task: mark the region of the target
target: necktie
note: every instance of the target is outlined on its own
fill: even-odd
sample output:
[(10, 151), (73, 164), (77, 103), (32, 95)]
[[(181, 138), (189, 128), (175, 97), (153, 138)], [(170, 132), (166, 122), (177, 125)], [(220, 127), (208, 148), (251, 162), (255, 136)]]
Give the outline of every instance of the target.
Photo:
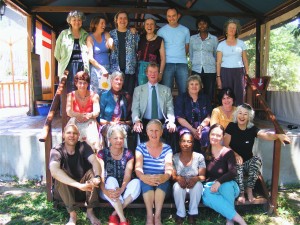
[(158, 119), (158, 108), (157, 95), (155, 86), (152, 86), (152, 100), (151, 115), (151, 119)]

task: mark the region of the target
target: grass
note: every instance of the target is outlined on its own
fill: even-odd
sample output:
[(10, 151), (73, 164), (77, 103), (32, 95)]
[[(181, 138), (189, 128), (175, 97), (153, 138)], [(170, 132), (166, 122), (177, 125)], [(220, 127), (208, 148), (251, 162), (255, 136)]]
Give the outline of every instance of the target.
[[(32, 183), (28, 184), (13, 186), (26, 191), (22, 194), (0, 194), (0, 224), (18, 225), (31, 224), (35, 225), (42, 224), (65, 224), (68, 219), (68, 214), (64, 207), (54, 207), (52, 202), (47, 202), (45, 188), (44, 186), (35, 187), (36, 192), (26, 192), (27, 189), (33, 187)], [(300, 224), (300, 191), (299, 186), (286, 190), (280, 192), (280, 196), (278, 202), (278, 216), (268, 216), (262, 206), (252, 206), (248, 207), (242, 206), (238, 207), (237, 209), (241, 214), (249, 225), (253, 225), (262, 224), (260, 225), (271, 224), (285, 225), (290, 224)], [(225, 220), (222, 216), (207, 208), (200, 208), (197, 224), (202, 225), (214, 225), (225, 224)], [(145, 209), (126, 209), (126, 216), (130, 221), (132, 225), (145, 225)], [(163, 209), (163, 225), (174, 225), (175, 223), (174, 217), (175, 213), (175, 209)], [(96, 208), (95, 213), (101, 220), (103, 225), (107, 224), (107, 219), (112, 210), (111, 208)], [(85, 214), (82, 210), (78, 210), (78, 224), (81, 225), (89, 224), (89, 221), (85, 218)], [(184, 224), (188, 224), (186, 221)]]

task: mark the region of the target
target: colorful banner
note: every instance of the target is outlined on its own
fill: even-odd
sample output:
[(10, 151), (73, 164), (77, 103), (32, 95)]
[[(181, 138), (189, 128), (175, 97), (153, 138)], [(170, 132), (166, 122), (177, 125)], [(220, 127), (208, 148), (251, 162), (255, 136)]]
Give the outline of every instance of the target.
[(36, 22), (36, 53), (40, 55), (41, 68), (42, 82), (42, 90), (43, 94), (47, 94), (51, 93), (51, 83), (52, 85), (51, 78), (51, 52), (52, 48), (51, 35), (51, 29), (37, 21)]

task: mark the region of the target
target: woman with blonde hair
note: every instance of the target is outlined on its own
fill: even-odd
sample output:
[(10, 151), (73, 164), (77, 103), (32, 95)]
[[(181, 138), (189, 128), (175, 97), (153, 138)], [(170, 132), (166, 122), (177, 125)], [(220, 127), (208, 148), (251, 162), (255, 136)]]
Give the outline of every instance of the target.
[[(152, 119), (147, 125), (146, 129), (147, 135), (149, 139), (148, 141), (137, 146), (135, 154), (136, 159), (135, 170), (137, 176), (141, 182), (141, 187), (146, 208), (147, 214), (147, 218), (146, 225), (162, 225), (161, 220), (161, 212), (166, 194), (169, 190), (170, 185), (169, 180), (172, 174), (172, 150), (170, 146), (162, 142), (161, 139), (163, 131), (163, 127), (161, 122), (156, 119)], [(155, 210), (153, 219), (153, 205)]]

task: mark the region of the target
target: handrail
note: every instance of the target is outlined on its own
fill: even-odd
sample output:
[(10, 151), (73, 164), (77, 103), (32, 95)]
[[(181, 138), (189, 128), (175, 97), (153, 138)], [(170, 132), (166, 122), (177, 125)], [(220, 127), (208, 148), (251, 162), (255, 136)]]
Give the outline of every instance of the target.
[[(279, 176), (280, 164), (281, 144), (279, 140), (275, 140), (274, 142), (273, 157), (272, 173), (271, 190), (271, 197), (270, 201), (271, 205), (270, 206), (269, 213), (277, 212), (276, 211), (277, 206), (278, 188)], [(265, 100), (261, 95), (261, 94), (250, 78), (249, 75), (245, 75), (247, 84), (251, 87), (251, 88), (255, 96), (258, 100), (264, 110), (267, 114), (268, 117), (273, 124), (275, 129), (276, 134), (285, 134), (285, 133), (281, 127), (276, 119), (275, 115), (272, 112), (270, 108)], [(290, 144), (290, 142), (285, 141), (285, 144)]]
[(49, 133), (49, 128), (51, 125), (56, 111), (58, 107), (60, 102), (60, 98), (62, 93), (64, 89), (65, 84), (67, 79), (68, 73), (67, 69), (64, 73), (65, 76), (63, 76), (59, 84), (55, 95), (53, 100), (48, 114), (42, 130), (41, 135), (39, 139), (40, 142), (45, 142), (46, 139)]
[(51, 127), (54, 116), (57, 109), (59, 105), (61, 96), (65, 89), (66, 79), (67, 81), (68, 72), (69, 71), (65, 70), (64, 75), (61, 80), (58, 87), (53, 100), (49, 111), (45, 122), (39, 139), (40, 142), (45, 142), (45, 162), (46, 178), (47, 196), (47, 200), (50, 201), (52, 200), (51, 189), (52, 191), (52, 180), (50, 171), (48, 167), (50, 158), (50, 151), (52, 148), (52, 129)]

